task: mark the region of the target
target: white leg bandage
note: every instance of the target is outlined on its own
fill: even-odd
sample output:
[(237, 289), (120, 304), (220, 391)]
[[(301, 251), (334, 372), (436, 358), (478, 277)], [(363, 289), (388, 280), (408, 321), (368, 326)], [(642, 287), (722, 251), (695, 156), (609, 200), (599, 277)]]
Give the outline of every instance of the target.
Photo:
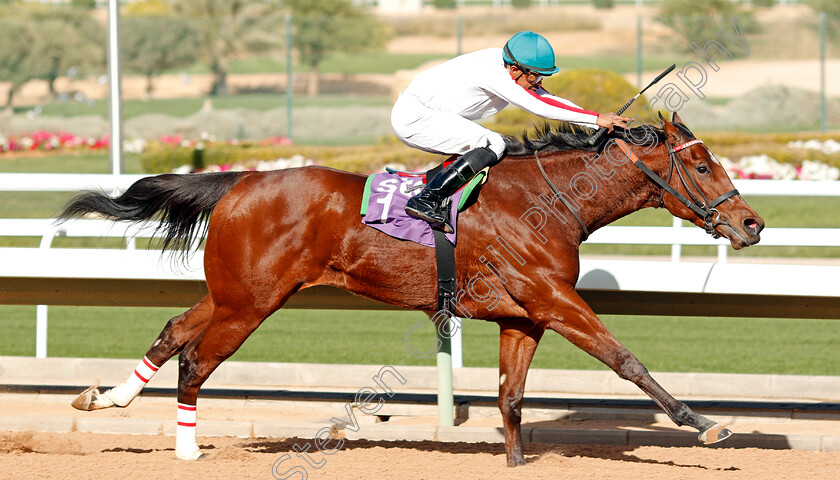
[(197, 460), (201, 455), (196, 439), (196, 406), (178, 403), (176, 439), (176, 457), (183, 460)]
[(117, 406), (124, 407), (128, 405), (140, 392), (154, 375), (158, 371), (159, 367), (154, 365), (148, 358), (144, 357), (126, 381), (114, 388), (106, 392), (106, 396)]

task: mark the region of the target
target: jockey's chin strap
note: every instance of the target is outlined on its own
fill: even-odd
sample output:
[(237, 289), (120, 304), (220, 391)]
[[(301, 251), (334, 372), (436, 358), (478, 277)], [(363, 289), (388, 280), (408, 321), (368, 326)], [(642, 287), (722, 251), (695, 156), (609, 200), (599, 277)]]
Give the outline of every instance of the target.
[[(703, 144), (702, 140), (696, 139), (677, 146), (673, 147), (666, 141), (670, 162), (669, 174), (667, 181), (648, 168), (630, 149), (624, 141), (616, 139), (615, 142), (625, 155), (629, 157), (640, 170), (663, 189), (658, 207), (663, 204), (665, 191), (669, 193), (691, 210), (703, 220), (705, 231), (715, 238), (719, 238), (720, 234), (715, 231), (716, 226), (725, 223), (720, 220), (720, 214), (716, 207), (726, 200), (739, 194), (738, 189), (733, 189), (721, 195), (710, 202), (689, 173), (688, 169), (677, 153), (682, 150), (698, 144)], [(690, 200), (678, 192), (669, 184), (675, 169), (682, 184), (689, 196)]]

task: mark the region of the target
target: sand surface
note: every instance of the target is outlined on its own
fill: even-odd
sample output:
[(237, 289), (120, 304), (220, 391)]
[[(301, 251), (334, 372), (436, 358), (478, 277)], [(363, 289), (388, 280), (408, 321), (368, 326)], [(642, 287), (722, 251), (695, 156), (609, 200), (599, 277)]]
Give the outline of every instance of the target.
[[(0, 433), (0, 470), (4, 479), (63, 479), (96, 477), (158, 479), (266, 479), (277, 478), (348, 479), (483, 479), (510, 477), (532, 479), (579, 478), (628, 480), (683, 479), (834, 479), (840, 469), (840, 452), (829, 453), (783, 450), (637, 447), (526, 445), (527, 466), (514, 469), (506, 468), (502, 444), (453, 444), (434, 442), (404, 442), (346, 441), (341, 450), (327, 457), (315, 451), (310, 459), (321, 467), (317, 469), (294, 455), (293, 444), (305, 445), (306, 439), (242, 439), (226, 437), (198, 437), (207, 458), (196, 463), (175, 460), (172, 437), (68, 433), (8, 433)], [(286, 460), (274, 465), (285, 454), (291, 454)]]

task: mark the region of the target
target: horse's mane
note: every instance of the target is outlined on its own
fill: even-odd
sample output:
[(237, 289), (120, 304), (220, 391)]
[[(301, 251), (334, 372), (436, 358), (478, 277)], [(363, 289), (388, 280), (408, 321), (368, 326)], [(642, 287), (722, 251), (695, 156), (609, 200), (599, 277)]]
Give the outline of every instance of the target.
[[(596, 131), (592, 129), (560, 121), (555, 127), (545, 122), (537, 127), (534, 137), (525, 132), (518, 138), (506, 136), (507, 154), (513, 156), (530, 155), (537, 151), (548, 153), (554, 151), (580, 150), (590, 152), (599, 152), (610, 139), (617, 138), (642, 146), (647, 146), (665, 141), (666, 137), (664, 129), (650, 125), (643, 125), (629, 129), (615, 128), (613, 132), (602, 136), (594, 145), (589, 145), (589, 139)], [(682, 123), (674, 123), (678, 130), (691, 139), (695, 138), (692, 132)]]

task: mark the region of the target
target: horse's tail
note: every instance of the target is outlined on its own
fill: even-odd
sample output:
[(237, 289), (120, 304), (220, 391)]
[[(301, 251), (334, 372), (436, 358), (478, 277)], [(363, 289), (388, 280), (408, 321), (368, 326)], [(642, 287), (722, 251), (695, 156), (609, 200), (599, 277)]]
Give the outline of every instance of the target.
[(163, 233), (160, 246), (164, 250), (179, 250), (186, 255), (196, 238), (204, 234), (206, 222), (216, 205), (232, 188), (241, 178), (242, 172), (223, 172), (219, 173), (179, 175), (175, 174), (164, 174), (144, 178), (134, 183), (119, 197), (111, 197), (101, 192), (91, 191), (81, 193), (72, 199), (57, 218), (61, 220), (80, 217), (91, 213), (101, 215), (115, 221), (141, 222), (157, 219), (161, 222), (156, 230)]

